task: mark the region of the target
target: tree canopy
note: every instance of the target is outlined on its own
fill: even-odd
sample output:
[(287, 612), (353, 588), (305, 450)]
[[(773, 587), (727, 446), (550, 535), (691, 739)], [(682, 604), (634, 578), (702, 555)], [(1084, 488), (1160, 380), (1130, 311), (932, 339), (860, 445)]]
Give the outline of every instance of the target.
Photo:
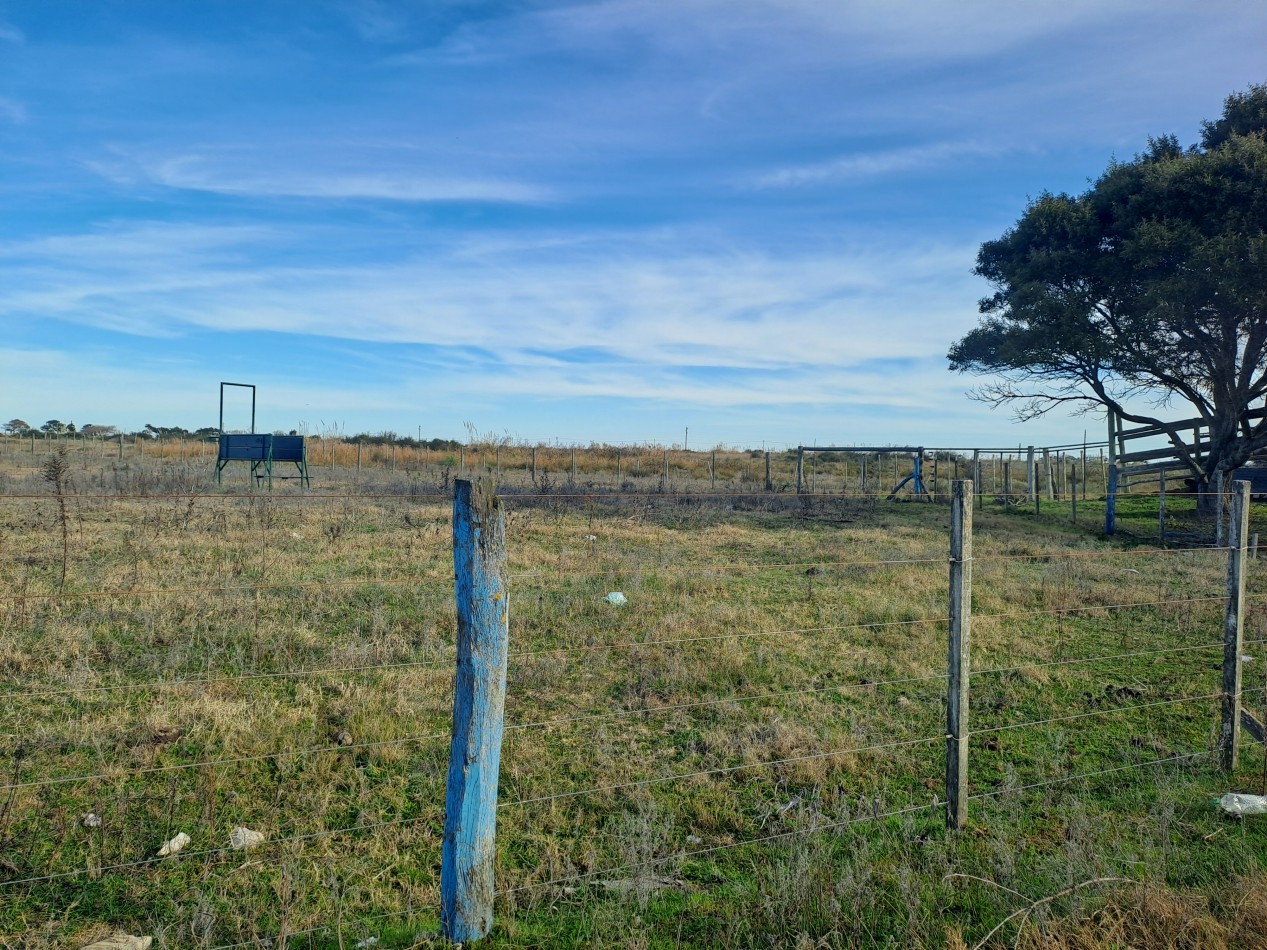
[[(1267, 84), (1227, 97), (1222, 118), (1204, 123), (1200, 143), (1184, 148), (1173, 135), (1148, 140), (1148, 148), (1128, 162), (1112, 162), (1090, 189), (1078, 195), (1044, 193), (1029, 204), (1021, 218), (998, 239), (981, 245), (974, 272), (989, 281), (995, 292), (980, 302), (982, 321), (949, 350), (951, 369), (992, 377), (973, 394), (996, 405), (1011, 404), (1024, 419), (1063, 405), (1110, 409), (1126, 420), (1163, 429), (1202, 485), (1217, 471), (1233, 469), (1267, 443), (1267, 417), (1254, 412), (1267, 401)], [(1153, 412), (1177, 402), (1189, 403), (1210, 431), (1210, 449), (1199, 458), (1188, 452), (1185, 432), (1139, 406), (1143, 402)]]

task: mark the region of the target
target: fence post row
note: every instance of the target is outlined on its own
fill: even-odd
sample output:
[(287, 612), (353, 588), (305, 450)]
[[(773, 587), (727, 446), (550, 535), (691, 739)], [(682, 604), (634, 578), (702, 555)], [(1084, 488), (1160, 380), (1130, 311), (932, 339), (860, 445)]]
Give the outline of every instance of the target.
[(1233, 772), (1238, 761), (1240, 737), (1244, 601), (1246, 589), (1245, 566), (1248, 543), (1248, 520), (1251, 483), (1247, 481), (1236, 481), (1231, 496), (1231, 516), (1229, 525), (1227, 591), (1224, 625), (1224, 655), (1222, 675), (1222, 713), (1219, 742), (1221, 768), (1227, 772)]
[(951, 828), (962, 828), (966, 821), (966, 793), (968, 770), (968, 742), (970, 645), (972, 569), (972, 530), (974, 483), (969, 480), (956, 480), (952, 486), (952, 512), (950, 550), (946, 774), (947, 822)]
[(490, 478), (455, 481), (453, 528), (457, 630), (457, 655), (450, 759), (447, 779), (441, 875), (441, 923), (444, 936), (457, 944), (480, 940), (492, 928), (495, 885), (495, 830), (508, 649), (508, 605), (504, 510)]

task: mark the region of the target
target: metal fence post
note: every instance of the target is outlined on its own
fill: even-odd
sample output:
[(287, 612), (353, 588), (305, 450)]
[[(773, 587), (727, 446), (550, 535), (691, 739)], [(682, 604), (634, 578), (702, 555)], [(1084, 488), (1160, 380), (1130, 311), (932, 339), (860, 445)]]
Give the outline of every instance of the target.
[(1240, 741), (1243, 629), (1246, 582), (1244, 569), (1247, 556), (1250, 485), (1249, 481), (1236, 481), (1231, 496), (1231, 513), (1228, 542), (1227, 597), (1224, 622), (1224, 655), (1222, 677), (1222, 715), (1220, 731), (1220, 765), (1225, 772), (1233, 772), (1238, 760)]
[(957, 479), (952, 486), (952, 514), (950, 548), (947, 725), (946, 768), (947, 822), (951, 828), (962, 828), (966, 821), (966, 793), (968, 769), (968, 741), (972, 560), (973, 481)]
[(508, 594), (505, 575), (506, 565), (504, 511), (490, 479), (456, 480), (453, 523), (457, 633), (457, 653), (451, 750), (447, 781), (441, 876), (441, 921), (444, 937), (456, 943), (467, 943), (484, 937), (492, 926), (495, 883), (495, 829), (508, 648)]

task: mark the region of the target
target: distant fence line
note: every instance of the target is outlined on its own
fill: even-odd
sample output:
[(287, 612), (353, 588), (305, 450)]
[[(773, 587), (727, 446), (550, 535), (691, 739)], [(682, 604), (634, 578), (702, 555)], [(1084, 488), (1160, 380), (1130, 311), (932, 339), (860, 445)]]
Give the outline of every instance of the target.
[[(508, 484), (540, 486), (581, 485), (708, 484), (711, 489), (756, 485), (767, 491), (887, 494), (913, 471), (910, 449), (898, 446), (816, 448), (803, 445), (782, 450), (722, 448), (695, 450), (653, 445), (478, 443), (449, 448), (308, 436), (307, 463), (314, 478), (341, 481), (389, 472), (409, 478), (438, 478), (489, 474)], [(980, 493), (1013, 495), (1018, 492), (1031, 501), (1044, 483), (1048, 500), (1069, 496), (1075, 483), (1083, 498), (1107, 485), (1105, 442), (1043, 447), (923, 447), (924, 481), (933, 495), (947, 495), (951, 480), (972, 476)], [(90, 460), (176, 462), (215, 471), (216, 439), (111, 437), (42, 434), (42, 436), (0, 436), (0, 461), (7, 459), (20, 469), (40, 467), (42, 454), (55, 445), (68, 447), (86, 466)]]

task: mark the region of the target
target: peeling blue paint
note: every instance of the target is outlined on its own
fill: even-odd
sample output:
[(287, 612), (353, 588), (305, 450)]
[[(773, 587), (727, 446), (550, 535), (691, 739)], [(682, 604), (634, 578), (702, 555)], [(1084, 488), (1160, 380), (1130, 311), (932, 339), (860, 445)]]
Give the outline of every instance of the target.
[(456, 481), (453, 520), (455, 578), (458, 630), (452, 741), (446, 793), (446, 805), (441, 874), (441, 920), (444, 936), (455, 942), (468, 943), (483, 938), (492, 927), (495, 884), (495, 831), (508, 647), (508, 592), (504, 583), (506, 566), (504, 512), (490, 480)]

